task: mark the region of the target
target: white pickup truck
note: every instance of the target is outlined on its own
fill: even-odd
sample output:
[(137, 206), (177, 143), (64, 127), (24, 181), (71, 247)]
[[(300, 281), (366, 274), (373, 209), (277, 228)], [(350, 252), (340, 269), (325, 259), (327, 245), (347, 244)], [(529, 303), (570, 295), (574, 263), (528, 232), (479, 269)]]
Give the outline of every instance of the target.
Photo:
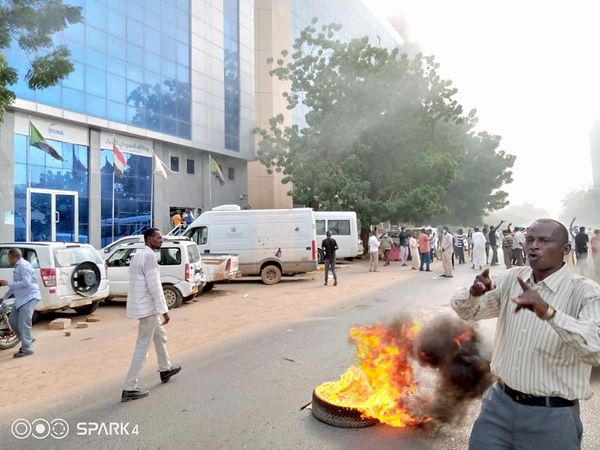
[[(239, 257), (236, 255), (210, 253), (212, 254), (201, 254), (201, 264), (203, 275), (204, 286), (201, 292), (208, 292), (213, 289), (216, 282), (232, 280), (241, 276), (239, 269)], [(105, 260), (117, 247), (136, 242), (143, 242), (143, 235), (133, 235), (121, 238), (105, 247), (99, 252)], [(163, 240), (188, 240), (189, 238), (183, 236), (167, 235), (163, 235)]]

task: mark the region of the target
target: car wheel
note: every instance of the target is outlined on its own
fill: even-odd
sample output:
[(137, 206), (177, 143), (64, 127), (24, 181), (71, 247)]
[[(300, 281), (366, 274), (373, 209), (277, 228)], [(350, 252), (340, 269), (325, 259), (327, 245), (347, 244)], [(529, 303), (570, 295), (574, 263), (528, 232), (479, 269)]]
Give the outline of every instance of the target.
[(213, 282), (207, 282), (202, 289), (202, 290), (203, 293), (207, 293), (213, 290), (215, 283)]
[(171, 285), (163, 285), (163, 291), (168, 308), (171, 309), (179, 307), (183, 301), (183, 297), (178, 289)]
[(377, 419), (369, 418), (364, 418), (359, 410), (355, 408), (337, 406), (330, 403), (320, 397), (313, 390), (312, 407), (312, 413), (318, 420), (329, 425), (345, 428), (360, 428), (374, 425), (379, 422)]
[(90, 304), (73, 308), (76, 311), (77, 315), (87, 315), (91, 314), (95, 312), (99, 305), (99, 301), (94, 301)]
[(261, 271), (261, 276), (263, 283), (267, 285), (271, 285), (279, 283), (281, 279), (282, 274), (280, 268), (274, 265), (266, 265)]
[(40, 319), (41, 317), (41, 313), (38, 311), (34, 311), (32, 317), (32, 324), (33, 324), (37, 323)]

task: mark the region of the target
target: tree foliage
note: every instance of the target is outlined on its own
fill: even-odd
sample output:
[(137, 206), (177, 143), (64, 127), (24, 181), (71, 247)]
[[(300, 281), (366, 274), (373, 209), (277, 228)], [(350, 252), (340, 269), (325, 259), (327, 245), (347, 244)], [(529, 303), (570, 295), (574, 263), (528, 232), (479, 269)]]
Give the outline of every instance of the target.
[(15, 94), (10, 89), (10, 85), (16, 83), (18, 79), (17, 70), (9, 66), (3, 52), (15, 43), (29, 56), (31, 63), (25, 76), (28, 86), (32, 89), (41, 89), (54, 85), (67, 76), (73, 71), (73, 65), (69, 60), (70, 52), (64, 45), (54, 46), (52, 39), (53, 34), (64, 29), (70, 24), (82, 21), (81, 8), (63, 4), (62, 0), (0, 0), (0, 47), (3, 51), (0, 55), (0, 121), (7, 106), (14, 102)]
[(457, 91), (450, 81), (441, 78), (435, 58), (418, 55), (411, 59), (397, 51), (371, 46), (366, 38), (343, 42), (337, 38), (340, 25), (324, 25), (316, 29), (316, 18), (295, 41), (291, 56), (285, 50), (273, 64), (272, 75), (291, 84), (290, 92), (285, 93), (288, 109), (302, 108), (305, 123), (285, 124), (282, 113), (271, 119), (269, 129), (256, 130), (261, 136), (257, 156), (269, 171), (283, 172), (283, 183), (293, 182), (293, 197), (298, 203), (311, 204), (316, 196), (325, 210), (356, 210), (364, 226), (386, 220), (420, 223), (436, 217), (443, 218), (459, 214), (480, 219), (486, 209), (495, 209), (506, 205), (506, 193), (499, 190), (510, 178), (514, 157), (498, 150), (500, 137), (475, 132), (476, 116), (473, 110), (466, 115), (455, 97)]
[(600, 210), (598, 206), (600, 203), (600, 187), (590, 187), (592, 188), (575, 190), (566, 195), (562, 202), (563, 208), (560, 218), (563, 223), (568, 224), (573, 218), (577, 217), (576, 225), (581, 226), (587, 226), (595, 228), (600, 228)]

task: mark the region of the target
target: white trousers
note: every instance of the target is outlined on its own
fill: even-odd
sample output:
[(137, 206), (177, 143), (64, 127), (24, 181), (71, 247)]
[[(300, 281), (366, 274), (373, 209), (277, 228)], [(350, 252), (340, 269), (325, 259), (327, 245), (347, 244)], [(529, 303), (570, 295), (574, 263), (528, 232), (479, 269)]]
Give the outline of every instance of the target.
[(147, 357), (151, 341), (153, 340), (158, 360), (159, 367), (159, 371), (165, 371), (171, 368), (169, 357), (166, 346), (167, 338), (165, 328), (160, 324), (160, 315), (153, 315), (139, 319), (138, 335), (132, 361), (126, 379), (124, 389), (128, 391), (137, 389), (138, 385), (138, 377), (142, 370)]

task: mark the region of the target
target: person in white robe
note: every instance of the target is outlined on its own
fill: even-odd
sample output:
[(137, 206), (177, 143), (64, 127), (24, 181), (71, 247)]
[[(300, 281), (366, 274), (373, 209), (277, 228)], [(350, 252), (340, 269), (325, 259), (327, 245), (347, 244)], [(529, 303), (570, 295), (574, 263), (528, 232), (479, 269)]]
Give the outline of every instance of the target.
[(486, 265), (486, 255), (485, 250), (486, 240), (484, 234), (480, 231), (478, 227), (474, 227), (474, 232), (472, 236), (473, 242), (473, 268), (480, 270)]

